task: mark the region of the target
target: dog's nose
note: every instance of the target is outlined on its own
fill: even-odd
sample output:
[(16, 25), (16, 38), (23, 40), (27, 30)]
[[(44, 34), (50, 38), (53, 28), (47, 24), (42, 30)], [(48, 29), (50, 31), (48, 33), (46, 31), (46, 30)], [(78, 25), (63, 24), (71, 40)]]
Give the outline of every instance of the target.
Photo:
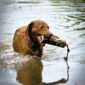
[(53, 35), (49, 30), (47, 33), (45, 33), (44, 37), (49, 38)]

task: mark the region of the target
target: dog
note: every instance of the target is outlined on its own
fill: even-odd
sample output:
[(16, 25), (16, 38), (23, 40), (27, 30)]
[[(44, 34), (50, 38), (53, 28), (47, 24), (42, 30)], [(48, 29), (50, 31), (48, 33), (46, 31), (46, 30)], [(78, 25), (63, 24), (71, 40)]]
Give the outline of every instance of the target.
[(45, 45), (45, 44), (41, 42), (45, 39), (43, 38), (48, 38), (53, 34), (49, 31), (49, 27), (46, 22), (45, 22), (41, 20), (34, 20), (36, 21), (32, 21), (28, 26), (24, 26), (16, 30), (13, 38), (13, 48), (15, 52), (25, 55), (28, 55), (41, 57), (42, 56), (43, 48)]
[[(32, 22), (27, 25), (29, 26), (24, 26), (16, 30), (13, 38), (13, 48), (15, 52), (25, 55), (29, 55), (34, 56), (41, 57), (43, 52), (43, 47), (45, 46), (45, 42), (48, 44), (55, 45), (62, 47), (65, 47), (66, 46), (66, 42), (59, 39), (60, 38), (54, 35), (49, 31), (49, 27), (47, 23), (45, 21), (39, 20), (34, 20), (36, 21), (32, 21)], [(48, 40), (47, 41), (43, 42), (44, 40)]]

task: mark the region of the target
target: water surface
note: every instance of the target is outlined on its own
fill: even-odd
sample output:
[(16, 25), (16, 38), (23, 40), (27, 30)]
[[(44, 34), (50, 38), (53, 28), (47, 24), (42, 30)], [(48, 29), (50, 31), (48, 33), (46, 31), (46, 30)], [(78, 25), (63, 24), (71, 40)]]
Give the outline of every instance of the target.
[[(3, 2), (2, 0), (0, 3), (0, 85), (28, 85), (28, 80), (30, 80), (29, 82), (32, 82), (32, 85), (38, 85), (38, 84), (43, 85), (41, 84), (48, 85), (58, 85), (56, 84), (63, 85), (84, 85), (85, 83), (85, 75), (84, 77), (85, 71), (85, 1), (81, 0), (56, 0), (40, 0), (36, 2), (31, 1), (30, 3), (18, 3), (10, 1), (8, 3), (6, 0)], [(71, 51), (69, 55), (69, 59), (68, 62), (70, 69), (67, 69), (67, 66), (65, 60), (64, 62), (64, 58), (66, 55), (66, 48), (62, 48), (64, 49), (58, 47), (47, 45), (44, 48), (43, 56), (42, 57), (42, 61), (34, 59), (28, 59), (27, 56), (24, 56), (14, 53), (12, 47), (12, 41), (13, 35), (16, 29), (24, 25), (28, 25), (32, 20), (36, 20), (37, 19), (41, 19), (47, 22), (50, 28), (50, 31), (56, 35), (66, 40), (68, 43)], [(33, 78), (29, 77), (33, 75), (30, 72), (32, 71), (37, 78), (33, 77)], [(28, 67), (31, 63), (30, 69), (23, 67), (23, 65), (26, 66), (28, 65)], [(37, 68), (36, 72), (34, 72), (34, 68)], [(34, 64), (35, 62), (37, 66), (32, 65)], [(69, 81), (68, 79), (68, 75), (66, 74), (69, 74)], [(29, 75), (28, 76), (25, 77), (25, 75)], [(25, 62), (26, 63), (25, 65), (23, 63)], [(30, 64), (27, 62), (31, 62)], [(25, 71), (26, 73), (23, 72)], [(22, 74), (21, 76), (19, 75)]]

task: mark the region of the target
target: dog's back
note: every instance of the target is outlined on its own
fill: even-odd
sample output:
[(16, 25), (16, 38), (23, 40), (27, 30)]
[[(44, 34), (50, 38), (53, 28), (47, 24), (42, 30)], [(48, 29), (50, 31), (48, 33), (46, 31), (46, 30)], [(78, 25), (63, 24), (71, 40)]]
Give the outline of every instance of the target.
[(28, 50), (29, 50), (28, 47), (29, 46), (28, 43), (29, 45), (27, 38), (27, 31), (26, 33), (27, 28), (26, 30), (27, 27), (23, 26), (25, 27), (22, 27), (16, 30), (15, 35), (14, 33), (13, 43), (13, 47), (14, 51), (20, 53), (27, 54)]
[(13, 42), (13, 48), (15, 52), (25, 55), (31, 55), (35, 56), (33, 55), (37, 56), (41, 56), (42, 54), (42, 46), (41, 49), (36, 50), (38, 51), (33, 51), (31, 47), (31, 43), (28, 35), (28, 31), (26, 30), (28, 30), (26, 26), (24, 26), (16, 30), (14, 35)]

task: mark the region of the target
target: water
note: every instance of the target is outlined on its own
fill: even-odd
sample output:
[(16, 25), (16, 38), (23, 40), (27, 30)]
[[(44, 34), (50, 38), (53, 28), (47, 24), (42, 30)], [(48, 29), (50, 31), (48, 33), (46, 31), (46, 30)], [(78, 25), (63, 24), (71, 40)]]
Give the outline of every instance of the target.
[[(0, 85), (28, 85), (28, 82), (32, 83), (32, 85), (58, 85), (56, 84), (63, 85), (84, 85), (85, 83), (85, 75), (84, 77), (85, 71), (85, 26), (85, 1), (83, 0), (58, 0), (40, 0), (36, 2), (22, 3), (16, 3), (12, 0), (11, 0), (8, 2), (5, 0), (0, 2)], [(66, 40), (67, 41), (71, 51), (70, 51), (68, 64), (69, 64), (70, 69), (67, 68), (67, 65), (65, 61), (64, 62), (64, 58), (66, 55), (66, 48), (62, 48), (64, 49), (54, 46), (46, 45), (44, 48), (43, 56), (42, 57), (42, 61), (38, 60), (37, 60), (34, 58), (28, 59), (28, 57), (26, 56), (24, 56), (14, 53), (12, 47), (12, 41), (13, 35), (16, 29), (24, 25), (27, 25), (32, 21), (37, 19), (40, 19), (45, 21), (48, 23), (51, 32)], [(30, 70), (26, 67), (27, 68), (23, 67), (24, 64), (24, 66), (31, 65), (33, 66), (30, 66)], [(36, 77), (37, 78), (33, 77), (30, 76), (35, 75)], [(34, 66), (33, 64), (35, 63), (36, 65)], [(30, 64), (27, 62), (31, 62)], [(63, 78), (65, 79), (62, 80), (62, 77)], [(35, 67), (36, 71), (34, 69)], [(27, 75), (29, 76), (24, 76)]]

